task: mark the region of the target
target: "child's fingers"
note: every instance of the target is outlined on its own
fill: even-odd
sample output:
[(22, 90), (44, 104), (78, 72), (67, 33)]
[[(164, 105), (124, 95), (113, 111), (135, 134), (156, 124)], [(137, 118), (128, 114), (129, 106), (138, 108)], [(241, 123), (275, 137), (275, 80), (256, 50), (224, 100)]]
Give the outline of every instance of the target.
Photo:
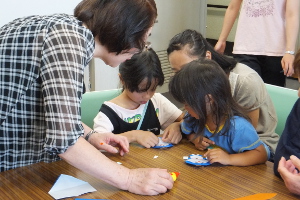
[(195, 144), (195, 147), (200, 150), (204, 150), (207, 149), (207, 146), (202, 145), (202, 143), (198, 143), (200, 144)]
[(176, 144), (177, 144), (181, 141), (182, 137), (182, 136), (183, 135), (179, 134), (178, 135), (172, 138), (171, 143)]
[(212, 158), (214, 159), (210, 159), (209, 162), (211, 164), (218, 162), (219, 162), (217, 158)]
[(141, 138), (142, 143), (144, 144), (141, 144), (147, 148), (149, 148), (155, 146), (157, 143), (158, 145), (159, 140), (157, 136), (152, 133), (150, 134), (152, 135), (149, 135), (146, 137)]
[(151, 145), (152, 147), (158, 144), (159, 140), (157, 136), (154, 135), (154, 137), (151, 137)]
[(220, 154), (218, 153), (218, 149), (208, 149), (208, 150), (204, 155), (210, 163), (219, 162), (219, 156)]
[(149, 141), (148, 144), (149, 144), (149, 148), (152, 147), (153, 147), (158, 143), (152, 142), (154, 141)]
[(218, 157), (215, 155), (209, 154), (207, 157), (207, 159), (211, 164), (215, 162), (217, 162)]
[(208, 157), (212, 149), (208, 149), (206, 153), (203, 155), (206, 157)]
[(202, 146), (206, 147), (205, 148), (205, 149), (210, 146), (210, 144), (206, 142), (202, 141)]
[(215, 144), (215, 142), (211, 140), (207, 139), (209, 138), (203, 137), (203, 140), (201, 140), (209, 145), (211, 144)]
[(164, 131), (163, 135), (162, 136), (162, 140), (165, 142), (164, 140), (168, 140), (167, 139), (169, 135), (169, 132), (168, 131)]

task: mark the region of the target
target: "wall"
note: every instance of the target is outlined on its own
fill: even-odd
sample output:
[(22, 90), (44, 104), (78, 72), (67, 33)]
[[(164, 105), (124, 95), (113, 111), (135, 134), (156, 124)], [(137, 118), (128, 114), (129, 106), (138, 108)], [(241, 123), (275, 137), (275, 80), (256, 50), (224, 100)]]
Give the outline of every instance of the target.
[(81, 0), (50, 0), (52, 1), (46, 0), (11, 0), (7, 1), (1, 1), (0, 14), (1, 12), (0, 22), (0, 26), (2, 26), (8, 22), (13, 20), (17, 18), (32, 15), (42, 15), (58, 13), (63, 13), (72, 14), (75, 7)]
[(205, 20), (202, 18), (205, 17), (206, 10), (206, 6), (205, 1), (201, 0), (156, 0), (157, 7), (158, 11), (158, 23), (155, 24), (153, 28), (152, 34), (149, 40), (156, 51), (164, 50), (167, 48), (169, 41), (173, 36), (182, 31), (188, 28), (197, 30), (205, 34)]
[[(25, 0), (10, 0), (8, 1), (3, 1), (1, 2), (0, 11), (0, 27), (9, 22), (17, 18), (18, 18), (31, 15), (45, 15), (49, 14), (60, 13), (73, 14), (73, 11), (76, 6), (81, 0)], [(85, 72), (85, 82), (88, 83), (89, 81), (89, 69), (90, 68), (86, 67)]]
[[(217, 40), (218, 39), (223, 25), (223, 21), (226, 9), (227, 8), (216, 8), (208, 7), (207, 10), (207, 25), (206, 34), (207, 38), (213, 39)], [(230, 2), (230, 0), (221, 0), (223, 1), (217, 0), (208, 0), (207, 3), (210, 4), (217, 5), (221, 5), (228, 6)], [(228, 37), (227, 41), (233, 42), (234, 40), (236, 29), (237, 23), (237, 19)]]

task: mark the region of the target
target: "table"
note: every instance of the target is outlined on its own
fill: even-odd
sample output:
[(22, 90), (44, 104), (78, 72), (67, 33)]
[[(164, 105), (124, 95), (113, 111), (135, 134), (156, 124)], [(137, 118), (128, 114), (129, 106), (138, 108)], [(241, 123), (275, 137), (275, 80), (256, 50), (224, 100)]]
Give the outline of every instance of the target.
[[(203, 199), (207, 200), (211, 199), (215, 200), (217, 199), (228, 200), (260, 193), (278, 193), (271, 200), (298, 199), (298, 196), (291, 194), (286, 188), (283, 181), (273, 174), (273, 164), (269, 162), (259, 165), (246, 167), (224, 166), (218, 165), (214, 166), (198, 167), (191, 166), (184, 163), (183, 156), (187, 156), (191, 154), (203, 154), (203, 151), (196, 150), (192, 144), (183, 139), (179, 144), (167, 149), (147, 149), (142, 147), (137, 144), (131, 144), (130, 149), (130, 153), (123, 157), (113, 154), (105, 153), (112, 161), (120, 162), (126, 167), (130, 168), (153, 167), (164, 168), (171, 172), (174, 171), (181, 172), (177, 180), (176, 180), (172, 189), (166, 193), (156, 196), (141, 196), (120, 190), (77, 169), (63, 161), (59, 161), (50, 163), (39, 163), (6, 171), (0, 173), (0, 199), (41, 199), (45, 200), (50, 199), (54, 199), (47, 193), (51, 188), (60, 174), (66, 174), (90, 183), (97, 191), (83, 195), (75, 198), (105, 199), (110, 199), (115, 200), (120, 199), (124, 200), (129, 199), (166, 199), (170, 200), (175, 199)], [(67, 199), (75, 199), (74, 197)]]

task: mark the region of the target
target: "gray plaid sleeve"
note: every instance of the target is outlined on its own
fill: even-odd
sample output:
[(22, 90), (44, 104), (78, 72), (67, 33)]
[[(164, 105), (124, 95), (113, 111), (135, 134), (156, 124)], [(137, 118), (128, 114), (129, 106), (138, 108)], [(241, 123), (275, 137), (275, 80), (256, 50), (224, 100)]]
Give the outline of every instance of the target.
[(40, 70), (43, 85), (42, 86), (42, 91), (44, 99), (46, 126), (46, 137), (44, 149), (49, 152), (56, 154), (65, 152), (68, 147), (74, 144), (83, 133), (83, 128), (81, 124), (80, 105), (83, 84), (83, 74), (84, 68), (90, 60), (92, 54), (88, 50), (90, 44), (86, 44), (86, 40), (79, 30), (73, 30), (76, 28), (68, 24), (58, 24), (49, 28), (49, 30), (43, 45), (42, 66)]

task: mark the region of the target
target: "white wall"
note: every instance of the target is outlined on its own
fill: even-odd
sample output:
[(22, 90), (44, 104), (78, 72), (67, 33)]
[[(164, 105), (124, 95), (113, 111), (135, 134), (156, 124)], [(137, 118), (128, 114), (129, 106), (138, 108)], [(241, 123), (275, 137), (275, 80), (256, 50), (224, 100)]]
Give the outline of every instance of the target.
[[(33, 15), (45, 15), (49, 14), (60, 13), (73, 14), (73, 11), (76, 6), (81, 0), (10, 0), (6, 1), (1, 1), (0, 12), (0, 27), (9, 22), (17, 18)], [(89, 81), (89, 70), (88, 66), (85, 70), (85, 82), (88, 83)]]
[(90, 73), (91, 89), (92, 91), (96, 91), (114, 89), (119, 88), (119, 79), (118, 75), (119, 67), (117, 67), (113, 68), (105, 64), (101, 59), (95, 58), (90, 65)]
[(193, 29), (199, 31), (201, 30), (201, 26), (205, 28), (205, 23), (201, 24), (202, 17), (201, 14), (206, 13), (206, 6), (205, 1), (201, 0), (156, 0), (157, 7), (158, 11), (158, 23), (155, 24), (153, 28), (152, 34), (149, 39), (152, 44), (153, 48), (157, 51), (164, 50), (167, 48), (169, 41), (174, 35), (188, 28)]
[(1, 17), (0, 18), (0, 26), (2, 26), (8, 22), (11, 21), (16, 18), (32, 15), (44, 15), (48, 14), (61, 13), (72, 14), (75, 7), (81, 0), (50, 0), (52, 1), (46, 0), (11, 0), (7, 1), (1, 1), (0, 12)]

